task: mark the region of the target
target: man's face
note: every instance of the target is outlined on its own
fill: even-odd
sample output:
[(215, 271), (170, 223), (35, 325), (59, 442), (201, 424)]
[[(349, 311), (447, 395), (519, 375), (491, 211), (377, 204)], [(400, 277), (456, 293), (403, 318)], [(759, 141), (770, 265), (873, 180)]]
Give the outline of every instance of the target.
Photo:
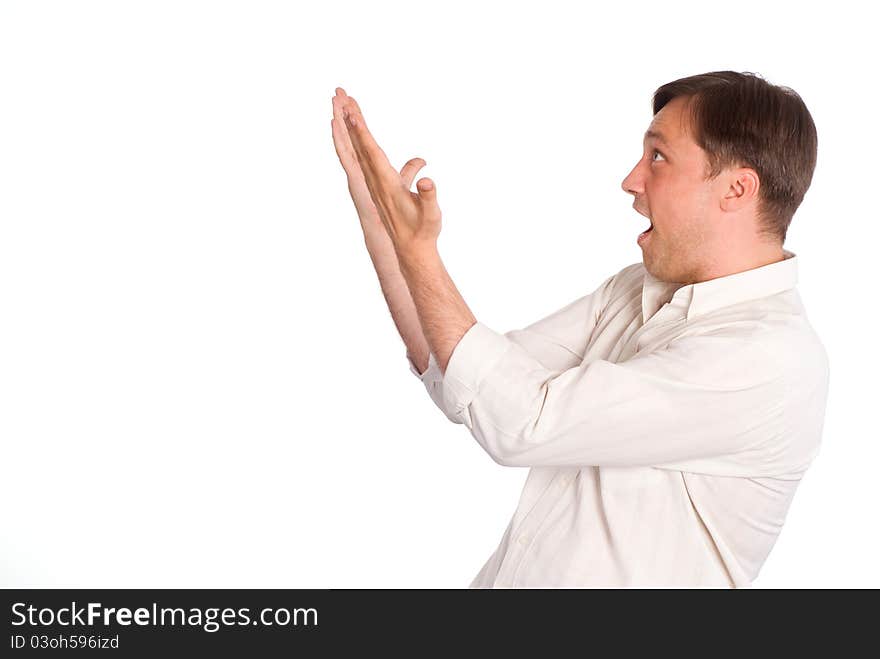
[(642, 157), (622, 183), (623, 189), (635, 197), (633, 208), (651, 219), (654, 228), (638, 239), (647, 271), (663, 281), (689, 283), (700, 280), (700, 274), (711, 266), (712, 255), (720, 246), (718, 232), (722, 176), (712, 181), (703, 180), (707, 166), (704, 152), (692, 139), (685, 110), (686, 99), (678, 96), (654, 116), (644, 140)]

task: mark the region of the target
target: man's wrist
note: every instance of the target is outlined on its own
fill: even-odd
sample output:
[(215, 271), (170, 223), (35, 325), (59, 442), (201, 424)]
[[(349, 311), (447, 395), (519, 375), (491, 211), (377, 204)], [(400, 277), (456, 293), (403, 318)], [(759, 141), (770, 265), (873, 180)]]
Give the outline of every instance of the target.
[(440, 260), (437, 244), (435, 240), (430, 240), (422, 241), (412, 240), (403, 245), (394, 242), (394, 249), (402, 272), (407, 273), (426, 266), (437, 265)]

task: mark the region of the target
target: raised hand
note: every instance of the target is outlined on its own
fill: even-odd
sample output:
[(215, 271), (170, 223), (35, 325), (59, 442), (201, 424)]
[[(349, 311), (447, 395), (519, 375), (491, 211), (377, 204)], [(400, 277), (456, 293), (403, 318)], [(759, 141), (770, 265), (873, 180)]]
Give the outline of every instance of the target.
[[(397, 251), (435, 243), (441, 227), (441, 212), (436, 199), (436, 189), (431, 178), (422, 178), (417, 183), (417, 192), (410, 192), (411, 181), (417, 171), (426, 164), (422, 158), (411, 159), (400, 173), (394, 169), (368, 129), (361, 111), (355, 99), (347, 95), (341, 88), (337, 88), (347, 135), (361, 175), (381, 221), (388, 233)], [(351, 167), (350, 152), (344, 151)], [(349, 179), (351, 187), (352, 178), (350, 174)], [(360, 177), (354, 180), (359, 183)]]
[[(343, 89), (338, 87), (332, 100), (333, 116), (331, 123), (334, 146), (341, 164), (347, 176), (349, 191), (365, 232), (373, 234), (381, 233), (386, 241), (391, 241), (372, 199), (343, 118), (343, 104), (348, 97)], [(404, 164), (399, 174), (401, 184), (409, 191), (416, 174), (427, 163), (421, 158), (413, 158)]]

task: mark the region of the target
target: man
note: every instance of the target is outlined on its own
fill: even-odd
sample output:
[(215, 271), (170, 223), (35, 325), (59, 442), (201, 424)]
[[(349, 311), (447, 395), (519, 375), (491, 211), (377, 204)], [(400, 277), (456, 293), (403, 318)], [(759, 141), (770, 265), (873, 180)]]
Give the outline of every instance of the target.
[(473, 580), (470, 587), (566, 587), (583, 586), (744, 587), (754, 580), (780, 532), (796, 486), (819, 449), (830, 371), (826, 351), (809, 324), (796, 287), (797, 257), (783, 247), (787, 228), (810, 183), (816, 160), (817, 138), (813, 120), (798, 94), (753, 75), (724, 71), (688, 77), (660, 87), (653, 96), (654, 117), (644, 137), (643, 155), (621, 185), (651, 224), (638, 238), (644, 261), (624, 267), (589, 294), (527, 327), (500, 334), (475, 320), (436, 253), (441, 216), (432, 180), (423, 177), (410, 192), (413, 178), (426, 161), (415, 157), (397, 173), (369, 132), (357, 102), (338, 87), (334, 100), (333, 136), (385, 298), (406, 347), (411, 369), (449, 420), (463, 425), (498, 464), (531, 467), (519, 503), (498, 547)]

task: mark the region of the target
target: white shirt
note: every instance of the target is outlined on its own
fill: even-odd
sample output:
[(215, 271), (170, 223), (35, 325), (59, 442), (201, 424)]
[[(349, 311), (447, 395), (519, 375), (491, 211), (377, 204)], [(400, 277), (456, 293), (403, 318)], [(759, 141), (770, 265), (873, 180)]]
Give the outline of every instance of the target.
[(452, 422), (463, 425), (497, 464), (530, 468), (517, 508), (497, 548), (472, 581), (469, 587), (745, 587), (756, 578), (782, 527), (798, 482), (819, 450), (828, 388), (829, 366), (826, 350), (808, 321), (797, 288), (797, 257), (786, 249), (783, 261), (688, 286), (656, 279), (637, 262), (604, 281), (598, 289), (525, 328), (500, 334), (477, 321), (456, 345), (443, 377), (432, 354), (422, 375), (408, 359), (411, 371), (422, 381), (434, 402)]

